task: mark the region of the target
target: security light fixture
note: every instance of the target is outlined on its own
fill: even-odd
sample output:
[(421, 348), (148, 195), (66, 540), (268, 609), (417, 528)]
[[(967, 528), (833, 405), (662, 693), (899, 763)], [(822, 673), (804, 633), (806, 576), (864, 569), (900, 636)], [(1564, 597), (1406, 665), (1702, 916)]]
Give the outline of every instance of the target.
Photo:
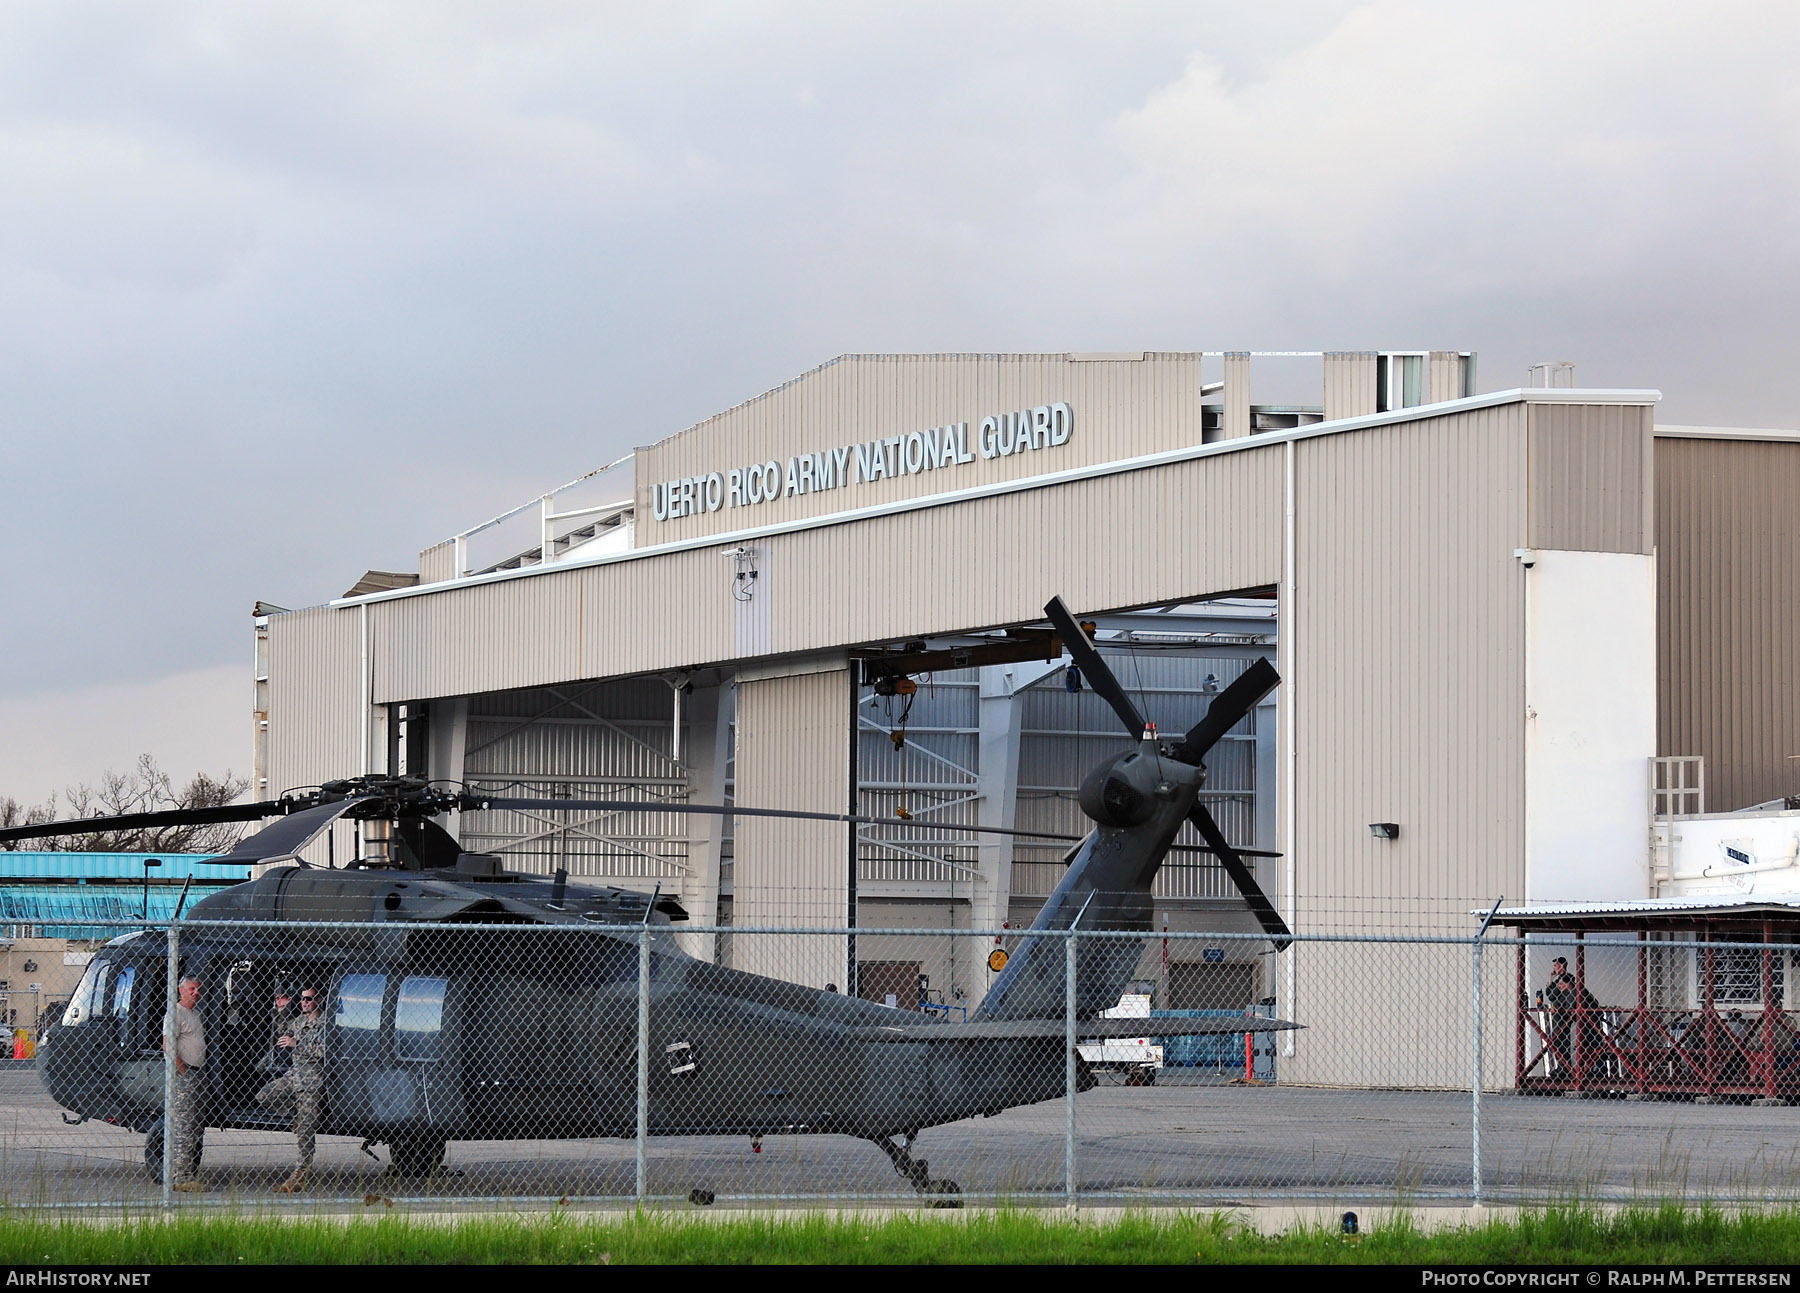
[(1400, 833), (1400, 828), (1397, 823), (1389, 822), (1376, 822), (1369, 825), (1372, 836), (1381, 839), (1397, 839)]
[(149, 872), (151, 868), (159, 868), (163, 865), (160, 859), (147, 858), (143, 860), (144, 874), (143, 905), (143, 922), (148, 925), (148, 888)]

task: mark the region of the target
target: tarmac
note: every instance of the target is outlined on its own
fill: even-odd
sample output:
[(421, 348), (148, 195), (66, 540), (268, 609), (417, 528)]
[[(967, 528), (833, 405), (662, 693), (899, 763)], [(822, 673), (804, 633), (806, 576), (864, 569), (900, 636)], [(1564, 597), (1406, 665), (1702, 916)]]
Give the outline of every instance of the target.
[[(1466, 1092), (1232, 1086), (1167, 1069), (1155, 1087), (1104, 1086), (1076, 1097), (1076, 1205), (1081, 1215), (1097, 1218), (1154, 1205), (1239, 1212), (1260, 1230), (1329, 1222), (1349, 1208), (1372, 1217), (1401, 1210), (1423, 1228), (1494, 1217), (1522, 1205), (1712, 1200), (1763, 1205), (1800, 1201), (1800, 1109), (1488, 1094), (1481, 1105), (1481, 1208), (1472, 1210), (1471, 1098)], [(279, 1132), (208, 1132), (202, 1175), (212, 1192), (180, 1198), (183, 1205), (343, 1209), (358, 1215), (402, 1206), (416, 1215), (562, 1207), (587, 1211), (634, 1205), (637, 1148), (631, 1139), (453, 1142), (444, 1172), (421, 1181), (388, 1178), (382, 1149), (365, 1152), (353, 1138), (321, 1137), (314, 1189), (304, 1200), (277, 1200), (270, 1192), (292, 1167), (293, 1139)], [(920, 1205), (875, 1147), (842, 1135), (767, 1136), (758, 1152), (746, 1137), (656, 1137), (647, 1144), (647, 1202), (716, 1216), (779, 1208), (915, 1211)], [(101, 1122), (69, 1126), (30, 1066), (0, 1067), (0, 1202), (110, 1213), (160, 1205), (161, 1192), (143, 1166), (143, 1136)], [(1064, 1206), (1065, 1105), (1057, 1100), (923, 1131), (913, 1152), (929, 1160), (931, 1175), (957, 1180), (969, 1205)]]

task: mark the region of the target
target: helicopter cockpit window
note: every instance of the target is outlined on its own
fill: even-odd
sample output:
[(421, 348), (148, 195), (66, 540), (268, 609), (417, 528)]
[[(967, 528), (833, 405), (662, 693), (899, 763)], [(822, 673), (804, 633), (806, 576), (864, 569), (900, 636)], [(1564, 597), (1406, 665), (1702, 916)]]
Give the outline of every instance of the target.
[(407, 977), (401, 984), (397, 1000), (395, 1018), (395, 1055), (398, 1060), (407, 1061), (433, 1062), (437, 1060), (448, 980), (436, 977)]
[(127, 966), (120, 969), (115, 983), (111, 1013), (115, 1018), (126, 1019), (129, 1014), (137, 970), (136, 966)]
[(98, 1012), (104, 1011), (111, 964), (102, 959), (96, 957), (89, 964), (62, 1018), (62, 1025), (69, 1028), (80, 1024)]
[(248, 1020), (260, 1020), (262, 1013), (254, 999), (253, 974), (255, 968), (252, 962), (246, 960), (234, 963), (226, 976), (225, 990), (226, 996), (225, 1022), (228, 1027), (240, 1027)]
[(353, 974), (344, 976), (338, 990), (335, 1017), (335, 1024), (340, 1033), (366, 1033), (372, 1035), (379, 1034), (386, 977), (382, 975)]

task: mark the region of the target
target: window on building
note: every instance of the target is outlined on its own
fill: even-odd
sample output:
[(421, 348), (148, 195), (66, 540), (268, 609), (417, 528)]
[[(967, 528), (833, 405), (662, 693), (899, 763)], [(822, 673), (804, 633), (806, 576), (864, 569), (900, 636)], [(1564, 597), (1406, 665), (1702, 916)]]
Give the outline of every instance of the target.
[(1394, 411), (1419, 406), (1425, 402), (1426, 355), (1422, 353), (1398, 353), (1384, 355), (1377, 372), (1377, 388), (1378, 406), (1383, 411)]
[[(1763, 1001), (1763, 976), (1764, 954), (1759, 949), (1746, 947), (1716, 949), (1713, 954), (1714, 1002), (1721, 1006), (1761, 1005)], [(1778, 952), (1768, 953), (1773, 1000), (1780, 1003), (1784, 994), (1784, 955)], [(1704, 993), (1705, 959), (1703, 954), (1700, 960), (1699, 990)]]

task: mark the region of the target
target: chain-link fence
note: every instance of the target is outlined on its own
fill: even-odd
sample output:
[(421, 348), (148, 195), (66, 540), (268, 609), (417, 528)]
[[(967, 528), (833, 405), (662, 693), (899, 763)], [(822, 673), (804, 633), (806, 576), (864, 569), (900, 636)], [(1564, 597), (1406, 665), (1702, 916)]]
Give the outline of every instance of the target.
[[(1791, 1101), (1800, 1093), (1800, 1030), (1786, 1004), (1789, 946), (1302, 934), (1280, 951), (1263, 935), (871, 929), (731, 929), (596, 925), (194, 922), (133, 932), (97, 948), (62, 1014), (0, 1074), (0, 1201), (47, 1204), (306, 1198), (1049, 1201), (1246, 1204), (1262, 1201), (1800, 1197)], [(1160, 940), (1161, 972), (1137, 981), (1147, 941), (1153, 963)], [(165, 1063), (164, 1028), (174, 1001), (175, 1059)]]

